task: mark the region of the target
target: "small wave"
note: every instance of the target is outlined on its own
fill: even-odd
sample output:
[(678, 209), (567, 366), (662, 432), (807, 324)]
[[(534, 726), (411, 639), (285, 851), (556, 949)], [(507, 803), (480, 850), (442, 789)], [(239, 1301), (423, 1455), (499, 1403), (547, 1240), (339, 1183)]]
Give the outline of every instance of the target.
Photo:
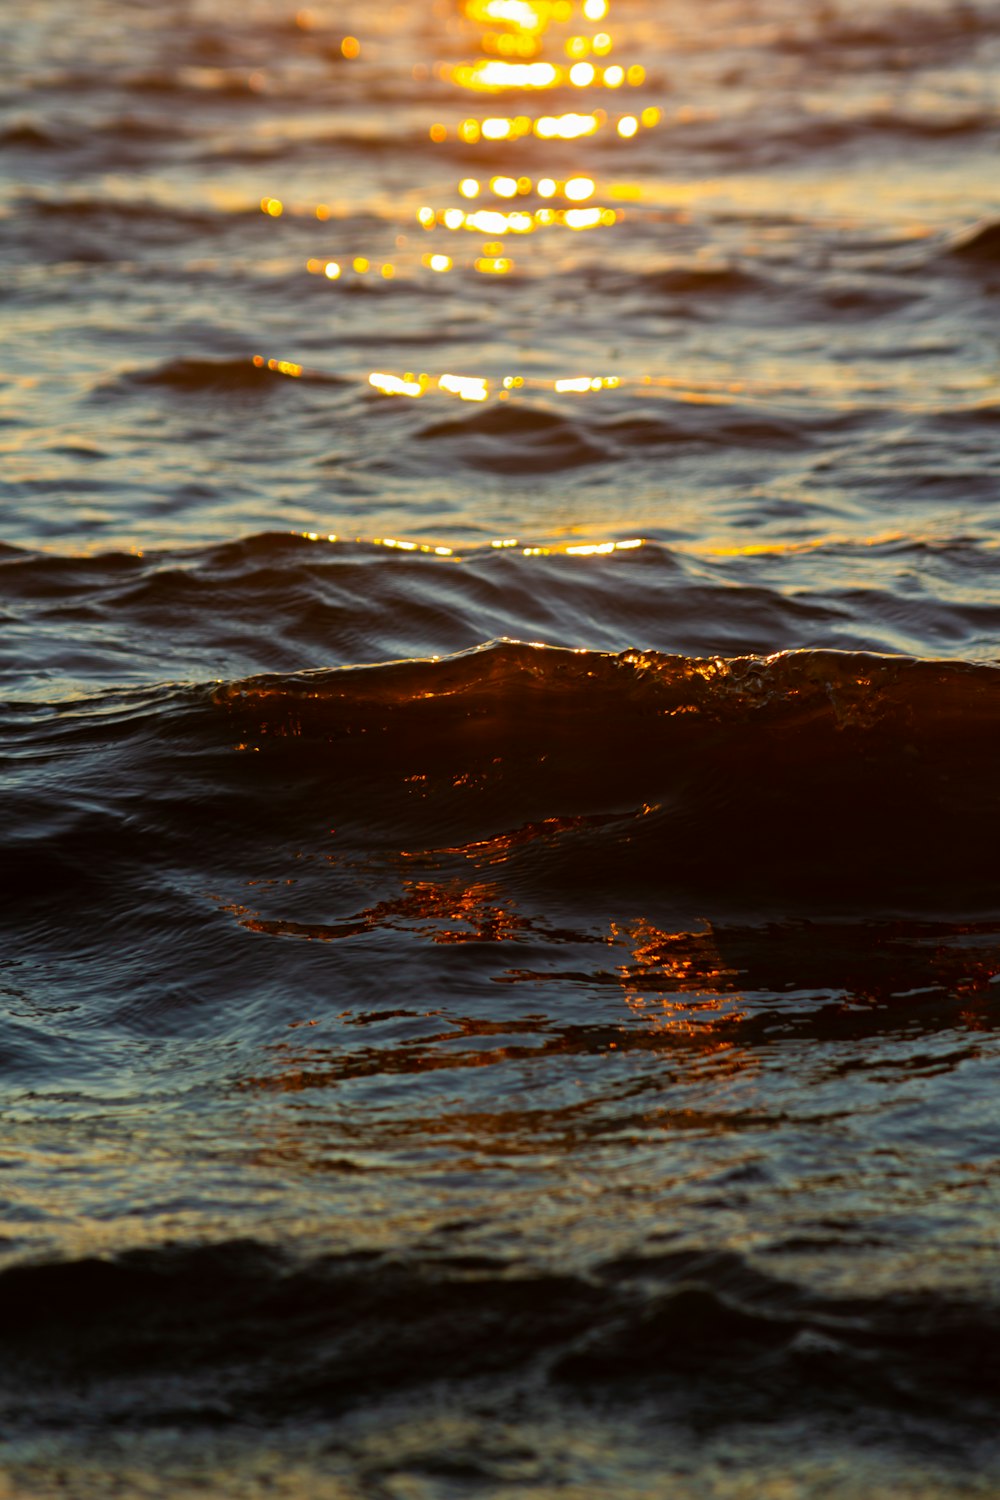
[(57, 149), (67, 143), (50, 129), (46, 129), (30, 121), (12, 124), (0, 132), (0, 146), (15, 149), (46, 150)]
[[(602, 423), (599, 430), (627, 452), (634, 446), (693, 444), (727, 447), (797, 447), (810, 442), (815, 429), (836, 425), (836, 419), (828, 418), (821, 424), (800, 415), (784, 414), (763, 405), (759, 408), (718, 399), (707, 402), (677, 399), (657, 400), (652, 410), (638, 408)], [(643, 407), (652, 405), (647, 398)]]
[(654, 295), (694, 297), (703, 295), (707, 297), (731, 296), (760, 291), (766, 288), (760, 277), (738, 266), (725, 263), (668, 267), (659, 271), (643, 273), (637, 278), (644, 290)]
[(680, 397), (643, 397), (642, 409), (600, 420), (591, 416), (578, 420), (538, 404), (518, 401), (424, 427), (418, 436), (424, 440), (454, 443), (457, 456), (468, 466), (512, 474), (543, 473), (618, 460), (637, 447), (685, 445), (742, 448), (799, 447), (812, 441), (814, 434), (843, 425), (843, 417), (827, 414), (821, 423), (814, 416), (766, 407), (757, 408), (723, 399), (688, 401)]
[(839, 67), (859, 62), (869, 65), (872, 59), (864, 54), (887, 54), (894, 59), (898, 57), (902, 38), (910, 54), (921, 50), (936, 57), (960, 54), (983, 38), (996, 33), (996, 17), (974, 4), (958, 0), (954, 5), (935, 7), (907, 5), (888, 8), (881, 17), (877, 14), (862, 18), (848, 16), (834, 5), (817, 8), (811, 25), (797, 24), (794, 29), (777, 33), (772, 43), (776, 50), (820, 58), (829, 66), (832, 59)]
[(692, 144), (715, 156), (745, 166), (748, 160), (764, 171), (790, 162), (814, 159), (821, 153), (837, 154), (858, 149), (888, 151), (894, 143), (911, 145), (964, 142), (983, 150), (991, 145), (997, 133), (997, 122), (994, 114), (975, 110), (941, 111), (922, 115), (897, 110), (877, 110), (851, 115), (792, 111), (775, 115), (763, 124), (757, 116), (750, 120), (738, 115), (710, 119), (685, 127)]
[[(119, 386), (157, 386), (186, 393), (206, 392), (210, 390), (231, 390), (235, 392), (264, 392), (269, 388), (275, 392), (281, 388), (268, 379), (268, 369), (261, 357), (235, 353), (235, 356), (207, 358), (195, 356), (185, 356), (143, 369), (123, 372), (115, 383)], [(347, 378), (322, 371), (306, 371), (295, 365), (298, 383), (308, 386), (324, 386), (349, 387), (352, 383)], [(106, 384), (96, 390), (107, 390)]]
[(117, 1257), (13, 1266), (0, 1275), (0, 1341), (18, 1377), (2, 1381), (8, 1421), (80, 1421), (81, 1401), (91, 1423), (120, 1422), (124, 1407), (133, 1423), (160, 1422), (181, 1403), (193, 1413), (208, 1394), (211, 1420), (284, 1419), (340, 1410), (391, 1392), (503, 1374), (556, 1390), (584, 1386), (627, 1401), (651, 1387), (680, 1414), (710, 1398), (720, 1423), (788, 1410), (838, 1409), (861, 1399), (869, 1412), (907, 1410), (961, 1423), (983, 1419), (983, 1395), (1000, 1377), (997, 1308), (919, 1292), (836, 1302), (755, 1270), (735, 1253), (690, 1250), (621, 1258), (578, 1273), (523, 1267), (515, 1274), (502, 1258), (358, 1252), (308, 1260), (251, 1240), (137, 1250)]
[(952, 243), (951, 250), (953, 255), (969, 261), (991, 266), (1000, 265), (1000, 220), (982, 222), (962, 234)]
[(113, 197), (66, 196), (58, 199), (29, 195), (22, 200), (30, 211), (47, 219), (60, 219), (69, 221), (110, 220), (147, 225), (151, 227), (169, 225), (189, 231), (210, 229), (221, 220), (231, 218), (231, 213), (222, 214), (209, 208), (182, 207), (152, 200), (129, 200)]
[(255, 91), (245, 68), (229, 67), (204, 63), (200, 65), (182, 64), (173, 69), (161, 68), (142, 69), (127, 73), (121, 79), (121, 86), (130, 92), (144, 97), (150, 94), (165, 95), (214, 95), (234, 99), (255, 98)]
[[(269, 371), (250, 355), (215, 358), (185, 356), (169, 360), (152, 368), (132, 370), (125, 373), (114, 383), (120, 387), (160, 387), (186, 393), (220, 390), (265, 392), (279, 388), (268, 377)], [(350, 384), (347, 380), (332, 374), (317, 372), (302, 372), (298, 378), (305, 383), (339, 386)]]
[(207, 358), (185, 357), (170, 360), (150, 369), (129, 371), (121, 380), (126, 385), (161, 387), (189, 393), (219, 389), (244, 391), (248, 390), (263, 391), (267, 389), (266, 372), (255, 366), (250, 356), (225, 358)]
[(96, 123), (92, 134), (107, 139), (109, 151), (119, 150), (124, 142), (138, 142), (152, 145), (195, 142), (199, 137), (193, 127), (175, 112), (168, 112), (152, 117), (134, 111), (121, 114), (110, 114)]
[(417, 436), (426, 441), (456, 439), (460, 456), (469, 466), (510, 474), (527, 474), (572, 468), (606, 460), (611, 455), (575, 422), (555, 411), (536, 404), (511, 404), (492, 407), (467, 417), (429, 424)]

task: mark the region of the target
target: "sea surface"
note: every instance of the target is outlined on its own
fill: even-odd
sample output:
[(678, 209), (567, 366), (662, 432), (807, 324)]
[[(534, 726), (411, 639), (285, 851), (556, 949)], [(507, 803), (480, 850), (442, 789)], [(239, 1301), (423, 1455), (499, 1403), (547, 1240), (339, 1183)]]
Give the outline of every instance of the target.
[(0, 851), (0, 1497), (187, 1496), (337, 1500), (925, 1500), (1000, 1493), (1000, 6), (985, 0), (433, 0), (376, 4), (255, 0), (4, 0), (0, 54)]

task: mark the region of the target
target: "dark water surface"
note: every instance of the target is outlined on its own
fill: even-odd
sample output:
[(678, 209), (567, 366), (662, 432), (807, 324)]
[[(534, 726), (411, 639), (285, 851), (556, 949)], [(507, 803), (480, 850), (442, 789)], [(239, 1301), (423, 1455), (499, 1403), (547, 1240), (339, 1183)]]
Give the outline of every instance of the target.
[(2, 287), (0, 625), (3, 892), (0, 1183), (0, 1495), (273, 1495), (364, 1500), (996, 1495), (1000, 1486), (1000, 1043), (1000, 334), (1000, 4), (764, 0), (370, 5), (244, 0), (8, 0), (0, 73)]

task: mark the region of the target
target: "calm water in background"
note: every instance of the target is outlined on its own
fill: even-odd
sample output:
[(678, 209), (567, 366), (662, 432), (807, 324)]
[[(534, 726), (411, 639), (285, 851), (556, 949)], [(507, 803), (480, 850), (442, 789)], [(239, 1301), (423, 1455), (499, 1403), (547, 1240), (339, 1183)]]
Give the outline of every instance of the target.
[[(455, 6), (8, 0), (1, 77), (4, 370), (0, 373), (3, 847), (0, 1385), (9, 1493), (233, 1493), (348, 1497), (993, 1494), (997, 1485), (1000, 886), (996, 873), (1000, 491), (1000, 5), (617, 0), (535, 30)], [(570, 67), (568, 39), (585, 36), (595, 82), (484, 93), (460, 68), (499, 60)], [(531, 120), (590, 116), (577, 139), (542, 139)], [(643, 71), (597, 87), (617, 63)]]

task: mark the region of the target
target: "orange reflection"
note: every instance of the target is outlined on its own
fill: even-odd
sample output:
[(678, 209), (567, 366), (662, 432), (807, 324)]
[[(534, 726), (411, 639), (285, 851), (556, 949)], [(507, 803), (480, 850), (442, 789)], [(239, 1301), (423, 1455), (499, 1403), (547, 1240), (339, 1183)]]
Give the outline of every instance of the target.
[(631, 950), (631, 963), (621, 967), (620, 972), (628, 984), (647, 979), (659, 989), (696, 994), (716, 994), (719, 990), (731, 991), (740, 971), (724, 963), (711, 925), (699, 932), (662, 930), (646, 919), (638, 919), (625, 927), (612, 924), (612, 932), (616, 941)]
[[(617, 970), (627, 1011), (620, 1021), (562, 1021), (533, 1009), (529, 1015), (465, 1016), (442, 1011), (381, 1010), (337, 1016), (337, 1030), (409, 1018), (413, 1025), (393, 1032), (389, 1046), (379, 1036), (372, 1046), (345, 1034), (335, 1043), (299, 1039), (278, 1042), (268, 1049), (277, 1067), (245, 1080), (244, 1087), (293, 1094), (375, 1074), (410, 1075), (566, 1058), (683, 1051), (687, 1077), (705, 1071), (714, 1077), (757, 1073), (761, 1063), (741, 1034), (748, 1014), (741, 997), (727, 993), (736, 972), (721, 964), (712, 933), (668, 933), (643, 920), (613, 930), (610, 937), (558, 931), (523, 915), (493, 880), (419, 880), (404, 880), (400, 897), (368, 907), (354, 918), (332, 926), (260, 919), (241, 907), (228, 908), (251, 932), (331, 942), (379, 929), (409, 932), (438, 943), (517, 943), (539, 937), (546, 941), (631, 947), (631, 961)], [(437, 1133), (467, 1132), (481, 1149), (483, 1135), (521, 1136), (530, 1144), (536, 1112), (521, 1108), (498, 1113), (451, 1111), (436, 1118)], [(505, 976), (508, 983), (577, 983), (586, 976), (575, 970), (567, 972), (512, 970)], [(488, 842), (498, 858), (516, 843), (546, 834), (548, 825), (538, 825)], [(703, 1120), (674, 1120), (657, 1105), (658, 1123), (685, 1127)], [(597, 969), (591, 979), (604, 990), (614, 976)], [(318, 1024), (310, 1017), (289, 1025), (294, 1032)], [(595, 1079), (594, 1102), (599, 1108), (604, 1085)], [(406, 1132), (406, 1119), (393, 1126)]]
[[(743, 1043), (743, 1032), (751, 1014), (735, 984), (740, 972), (725, 964), (710, 926), (701, 932), (669, 932), (641, 918), (621, 929), (613, 923), (612, 931), (618, 942), (631, 951), (631, 961), (618, 966), (624, 1004), (647, 1031), (696, 1055), (713, 1075), (757, 1074), (762, 1062), (755, 1051)], [(698, 1069), (689, 1064), (688, 1076), (694, 1076)]]
[(531, 920), (518, 914), (511, 898), (500, 898), (495, 883), (477, 880), (466, 886), (456, 879), (444, 882), (404, 879), (401, 893), (396, 899), (379, 902), (337, 923), (315, 923), (263, 918), (241, 905), (222, 908), (237, 918), (241, 926), (253, 932), (325, 942), (334, 941), (381, 929), (412, 932), (439, 944), (479, 942), (510, 942), (522, 933), (535, 930)]

